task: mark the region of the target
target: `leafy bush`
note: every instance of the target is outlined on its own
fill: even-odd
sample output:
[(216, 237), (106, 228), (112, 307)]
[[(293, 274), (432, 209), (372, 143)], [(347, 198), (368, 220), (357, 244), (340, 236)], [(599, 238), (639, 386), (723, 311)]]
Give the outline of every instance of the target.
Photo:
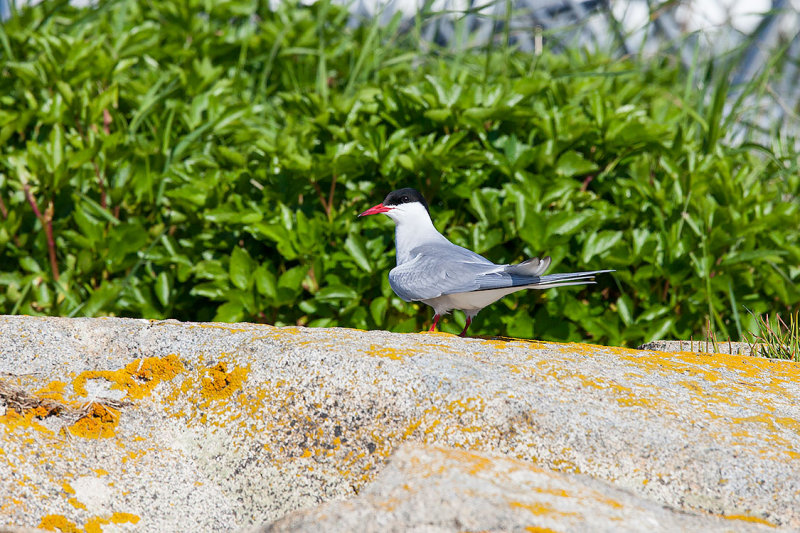
[[(6, 313), (128, 316), (416, 330), (431, 320), (427, 306), (404, 303), (391, 292), (386, 275), (393, 264), (392, 224), (381, 217), (358, 221), (354, 216), (395, 188), (414, 185), (429, 197), (437, 226), (452, 240), (501, 263), (549, 253), (553, 258), (552, 272), (616, 268), (596, 286), (514, 294), (481, 313), (472, 332), (631, 344), (656, 338), (699, 336), (707, 316), (723, 334), (736, 338), (755, 326), (742, 305), (757, 314), (798, 305), (800, 270), (797, 155), (783, 146), (732, 145), (721, 141), (736, 114), (722, 115), (726, 84), (692, 86), (668, 57), (646, 64), (579, 53), (531, 57), (503, 48), (453, 54), (420, 54), (412, 34), (373, 24), (349, 30), (346, 11), (325, 2), (269, 10), (266, 2), (118, 1), (87, 10), (52, 1), (24, 11), (0, 28), (0, 211), (0, 311)], [(447, 331), (459, 332), (461, 316), (444, 324)]]

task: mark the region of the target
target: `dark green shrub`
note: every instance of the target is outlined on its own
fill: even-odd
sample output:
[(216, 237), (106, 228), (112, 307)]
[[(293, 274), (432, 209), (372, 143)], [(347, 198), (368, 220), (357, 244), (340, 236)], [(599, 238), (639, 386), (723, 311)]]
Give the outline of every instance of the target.
[[(669, 58), (646, 64), (582, 54), (527, 56), (505, 49), (448, 55), (424, 54), (394, 26), (347, 29), (347, 12), (322, 2), (311, 7), (285, 6), (272, 13), (264, 3), (239, 1), (212, 3), (111, 1), (93, 10), (76, 10), (63, 2), (47, 3), (19, 14), (0, 29), (0, 198), (3, 202), (0, 230), (0, 309), (3, 313), (130, 316), (418, 330), (431, 319), (428, 307), (405, 304), (391, 292), (386, 276), (393, 263), (391, 222), (354, 218), (394, 188), (414, 185), (429, 197), (438, 227), (455, 242), (503, 263), (546, 253), (554, 257), (552, 272), (616, 268), (596, 286), (517, 294), (482, 312), (473, 332), (625, 344), (661, 337), (698, 337), (709, 316), (717, 332), (736, 338), (754, 325), (743, 304), (757, 314), (798, 305), (800, 270), (797, 155), (783, 148), (725, 144), (721, 101), (688, 84)], [(445, 330), (461, 330), (453, 320)]]

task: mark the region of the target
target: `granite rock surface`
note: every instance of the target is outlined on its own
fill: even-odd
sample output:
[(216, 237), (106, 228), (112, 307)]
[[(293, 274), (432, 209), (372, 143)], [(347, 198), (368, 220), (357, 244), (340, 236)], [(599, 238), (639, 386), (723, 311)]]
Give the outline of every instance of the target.
[[(499, 339), (462, 339), (446, 334), (400, 334), (340, 329), (279, 328), (248, 324), (206, 324), (126, 319), (87, 319), (0, 317), (0, 525), (82, 531), (227, 531), (263, 525), (326, 502), (351, 500), (365, 492), (404, 442), (446, 466), (454, 461), (435, 457), (438, 449), (454, 449), (522, 462), (531, 476), (578, 474), (631, 496), (631, 514), (647, 502), (678, 512), (734, 518), (734, 524), (757, 522), (800, 529), (800, 368), (797, 364), (738, 355), (653, 352), (577, 344), (558, 344)], [(397, 464), (409, 461), (407, 450)]]

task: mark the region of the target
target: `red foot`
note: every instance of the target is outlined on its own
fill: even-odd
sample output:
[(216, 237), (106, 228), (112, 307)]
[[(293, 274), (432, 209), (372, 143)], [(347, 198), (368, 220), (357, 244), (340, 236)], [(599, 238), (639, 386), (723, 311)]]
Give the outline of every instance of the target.
[(466, 333), (470, 325), (472, 320), (468, 317), (464, 328), (462, 332), (461, 332), (459, 336), (461, 337), (465, 337), (466, 335)]
[(429, 328), (429, 332), (434, 332), (439, 320), (440, 320), (440, 316), (439, 314), (435, 314), (433, 318), (433, 323), (430, 329)]

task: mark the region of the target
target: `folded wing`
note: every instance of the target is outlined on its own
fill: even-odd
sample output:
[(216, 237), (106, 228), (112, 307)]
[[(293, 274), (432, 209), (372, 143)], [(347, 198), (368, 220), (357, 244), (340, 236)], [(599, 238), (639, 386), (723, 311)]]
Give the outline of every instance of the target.
[(411, 251), (411, 260), (393, 269), (389, 275), (390, 286), (405, 301), (426, 300), (449, 294), (514, 287), (538, 289), (544, 289), (568, 285), (578, 285), (594, 283), (594, 274), (609, 272), (608, 270), (546, 275), (542, 275), (550, 265), (551, 261), (548, 256), (543, 259), (533, 258), (515, 265), (498, 265), (467, 249), (454, 245), (448, 247), (434, 246), (421, 246)]

